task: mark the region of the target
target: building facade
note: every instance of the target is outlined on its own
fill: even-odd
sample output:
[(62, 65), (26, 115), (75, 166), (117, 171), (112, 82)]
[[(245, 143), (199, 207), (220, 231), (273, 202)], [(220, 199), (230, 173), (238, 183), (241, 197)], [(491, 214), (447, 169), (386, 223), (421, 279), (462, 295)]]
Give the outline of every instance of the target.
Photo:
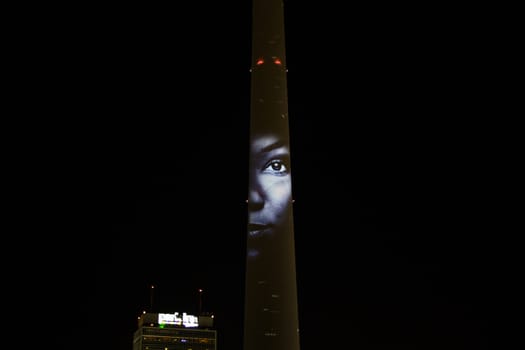
[(217, 350), (217, 333), (213, 326), (213, 316), (195, 316), (184, 313), (163, 314), (161, 313), (143, 313), (138, 320), (138, 327), (133, 336), (133, 350)]

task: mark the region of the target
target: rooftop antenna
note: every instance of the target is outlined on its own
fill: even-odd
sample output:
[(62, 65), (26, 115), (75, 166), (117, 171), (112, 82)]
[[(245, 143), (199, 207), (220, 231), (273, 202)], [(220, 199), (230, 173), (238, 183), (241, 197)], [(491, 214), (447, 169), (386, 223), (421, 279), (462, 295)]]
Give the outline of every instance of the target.
[(154, 291), (155, 287), (154, 285), (150, 285), (150, 312), (153, 312), (153, 303)]
[(202, 297), (203, 289), (201, 288), (198, 289), (199, 297), (199, 303), (198, 314), (199, 316), (202, 315)]

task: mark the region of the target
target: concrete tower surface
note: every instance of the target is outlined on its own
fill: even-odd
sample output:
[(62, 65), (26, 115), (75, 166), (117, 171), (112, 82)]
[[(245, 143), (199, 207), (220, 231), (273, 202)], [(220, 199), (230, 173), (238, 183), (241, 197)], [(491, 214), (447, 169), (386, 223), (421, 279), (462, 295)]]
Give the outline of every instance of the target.
[(253, 0), (251, 90), (249, 181), (247, 245), (245, 287), (244, 350), (299, 350), (299, 333), (293, 220), (291, 168), (287, 92), (287, 74), (285, 52), (284, 10), (282, 0)]

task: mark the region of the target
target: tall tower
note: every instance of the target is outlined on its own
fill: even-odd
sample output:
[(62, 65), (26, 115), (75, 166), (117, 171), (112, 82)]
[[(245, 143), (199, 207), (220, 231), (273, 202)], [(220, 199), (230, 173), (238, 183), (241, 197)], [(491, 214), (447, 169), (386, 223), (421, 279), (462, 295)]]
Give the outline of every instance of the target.
[(253, 0), (251, 91), (248, 218), (245, 290), (244, 350), (300, 350), (299, 339), (294, 237), (293, 222), (291, 173), (285, 48), (284, 13), (282, 0)]

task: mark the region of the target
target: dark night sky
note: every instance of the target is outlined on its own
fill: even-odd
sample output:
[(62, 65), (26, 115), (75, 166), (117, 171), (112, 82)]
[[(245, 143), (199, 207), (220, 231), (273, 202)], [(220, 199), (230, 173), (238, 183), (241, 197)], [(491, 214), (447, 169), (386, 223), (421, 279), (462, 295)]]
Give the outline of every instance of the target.
[[(221, 350), (241, 350), (242, 339), (244, 251), (248, 158), (248, 131), (251, 48), (250, 1), (221, 2), (203, 1), (169, 8), (137, 7), (72, 10), (69, 18), (49, 23), (49, 32), (31, 34), (42, 62), (34, 71), (42, 98), (37, 101), (48, 117), (34, 123), (34, 131), (49, 130), (31, 159), (39, 179), (34, 187), (36, 222), (27, 224), (36, 235), (31, 251), (40, 260), (27, 300), (36, 296), (46, 320), (62, 323), (55, 346), (82, 339), (79, 349), (91, 341), (103, 342), (96, 349), (130, 350), (137, 315), (149, 305), (149, 283), (157, 286), (153, 305), (159, 312), (197, 312), (197, 288), (204, 288), (204, 309), (215, 312)], [(445, 9), (407, 9), (387, 7), (319, 4), (290, 1), (286, 3), (289, 112), (290, 117), (298, 287), (302, 350), (337, 347), (363, 349), (488, 349), (487, 279), (492, 264), (487, 257), (488, 239), (483, 229), (490, 224), (486, 198), (480, 191), (481, 155), (487, 152), (476, 133), (471, 107), (480, 102), (471, 89), (477, 84), (470, 48), (477, 38)]]

